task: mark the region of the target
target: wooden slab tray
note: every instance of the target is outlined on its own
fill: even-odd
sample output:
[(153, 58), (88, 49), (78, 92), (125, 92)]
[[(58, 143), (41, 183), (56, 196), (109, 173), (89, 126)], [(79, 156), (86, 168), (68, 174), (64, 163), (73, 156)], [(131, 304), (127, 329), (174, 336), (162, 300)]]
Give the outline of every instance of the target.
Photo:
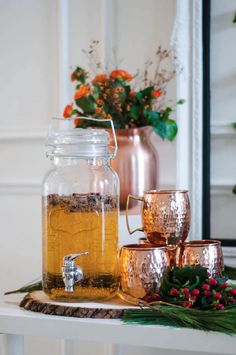
[(125, 302), (118, 297), (112, 299), (112, 300), (96, 303), (90, 302), (72, 303), (58, 302), (50, 300), (48, 296), (42, 291), (36, 291), (29, 293), (24, 297), (19, 306), (25, 309), (30, 311), (37, 312), (49, 315), (83, 318), (99, 318), (116, 319), (121, 318), (125, 310), (131, 308), (135, 308), (135, 306), (130, 306)]

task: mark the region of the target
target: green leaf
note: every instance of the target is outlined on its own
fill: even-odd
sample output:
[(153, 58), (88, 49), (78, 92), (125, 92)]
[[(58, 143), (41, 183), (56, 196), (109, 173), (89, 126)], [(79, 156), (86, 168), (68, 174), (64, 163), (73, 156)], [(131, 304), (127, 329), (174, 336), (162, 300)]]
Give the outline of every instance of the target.
[(161, 118), (164, 120), (168, 119), (170, 115), (171, 112), (173, 112), (173, 109), (171, 107), (167, 107), (161, 114)]
[(75, 80), (81, 82), (83, 84), (85, 84), (87, 76), (87, 75), (86, 71), (82, 68), (78, 66), (78, 68), (77, 66), (73, 73), (75, 76)]
[(140, 103), (142, 103), (143, 96), (141, 92), (137, 92), (136, 95), (137, 101)]
[(134, 105), (132, 106), (131, 107), (130, 112), (130, 116), (135, 120), (137, 120), (140, 114), (140, 106)]
[(175, 139), (177, 132), (177, 125), (175, 121), (171, 119), (167, 119), (165, 122), (166, 134), (165, 138), (169, 140), (169, 141), (173, 141)]
[(233, 23), (236, 23), (236, 13), (235, 11), (234, 16)]
[(150, 109), (148, 109), (146, 113), (148, 118), (148, 124), (152, 125), (153, 127), (157, 126), (161, 119), (160, 116), (159, 112), (155, 111), (150, 111)]
[(235, 122), (232, 124), (234, 129), (236, 129), (236, 122)]
[(148, 96), (146, 97), (151, 97), (152, 91), (155, 89), (153, 88), (155, 87), (151, 86), (146, 88), (145, 89), (140, 91), (143, 97)]
[(178, 105), (184, 104), (186, 101), (185, 99), (180, 99), (175, 103)]
[(85, 114), (93, 114), (95, 111), (95, 106), (93, 98), (90, 96), (86, 97), (83, 97), (76, 100), (76, 103), (78, 107), (82, 109)]

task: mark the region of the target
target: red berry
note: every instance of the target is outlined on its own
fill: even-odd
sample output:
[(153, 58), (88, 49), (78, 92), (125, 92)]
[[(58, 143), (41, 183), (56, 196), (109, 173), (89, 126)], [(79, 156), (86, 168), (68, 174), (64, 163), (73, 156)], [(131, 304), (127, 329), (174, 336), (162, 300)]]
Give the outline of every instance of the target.
[(211, 297), (212, 295), (211, 291), (207, 290), (206, 291), (205, 289), (204, 294), (206, 297)]
[(145, 302), (150, 303), (158, 300), (158, 295), (154, 293), (152, 294), (146, 295), (143, 299)]
[(195, 288), (196, 289), (193, 289), (191, 294), (193, 295), (191, 296), (198, 296), (200, 292), (199, 290)]
[(211, 286), (216, 286), (217, 284), (217, 280), (214, 278), (210, 278), (208, 281)]
[(236, 296), (236, 288), (232, 288), (230, 291), (230, 293), (232, 296)]
[(158, 300), (158, 295), (154, 293), (151, 295), (151, 297), (152, 301), (150, 302), (153, 302)]
[(169, 295), (171, 296), (175, 296), (174, 297), (179, 295), (179, 293), (178, 289), (174, 288), (171, 288), (170, 292), (169, 290)]
[(220, 286), (222, 289), (226, 289), (228, 286), (227, 282), (224, 282), (220, 284)]
[(230, 303), (235, 303), (235, 299), (232, 297), (230, 297), (230, 299), (229, 297), (227, 301)]
[(222, 299), (222, 294), (219, 292), (217, 292), (213, 295), (213, 299)]
[(223, 304), (217, 303), (215, 307), (217, 310), (224, 310), (224, 308), (225, 308)]
[(189, 289), (187, 288), (183, 288), (182, 291), (184, 294), (189, 293)]
[(202, 290), (210, 290), (210, 285), (208, 284), (203, 284), (202, 286)]
[(183, 304), (184, 307), (186, 308), (190, 308), (192, 305), (193, 304), (189, 301), (185, 301)]

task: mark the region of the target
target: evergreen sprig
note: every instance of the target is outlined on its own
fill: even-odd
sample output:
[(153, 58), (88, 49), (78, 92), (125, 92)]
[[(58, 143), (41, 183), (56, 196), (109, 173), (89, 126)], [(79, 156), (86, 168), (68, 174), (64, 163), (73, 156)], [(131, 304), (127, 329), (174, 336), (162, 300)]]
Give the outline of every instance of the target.
[(147, 305), (139, 309), (130, 309), (126, 310), (122, 318), (123, 322), (130, 324), (132, 323), (146, 325), (158, 325), (189, 328), (207, 331), (211, 331), (222, 332), (228, 334), (236, 334), (236, 306), (230, 306), (226, 309), (222, 311), (212, 310), (202, 310), (172, 306), (158, 305), (158, 301), (155, 305)]

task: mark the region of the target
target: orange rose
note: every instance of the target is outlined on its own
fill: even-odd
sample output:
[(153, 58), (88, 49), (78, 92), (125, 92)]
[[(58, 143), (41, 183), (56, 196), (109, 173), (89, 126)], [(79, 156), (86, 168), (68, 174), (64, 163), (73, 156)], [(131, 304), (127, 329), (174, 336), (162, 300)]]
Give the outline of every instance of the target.
[(161, 91), (159, 90), (153, 90), (152, 92), (152, 96), (155, 98), (157, 98), (161, 96)]
[(108, 79), (107, 75), (105, 74), (98, 74), (100, 75), (96, 75), (94, 79), (92, 81), (93, 84), (99, 83), (103, 83), (107, 81)]
[(113, 79), (122, 79), (128, 81), (132, 80), (132, 76), (126, 71), (122, 70), (115, 70), (110, 73), (110, 78)]
[(66, 118), (70, 118), (72, 115), (73, 108), (73, 104), (70, 104), (66, 105), (66, 106), (64, 110), (63, 117)]
[(87, 96), (87, 95), (90, 91), (89, 87), (85, 85), (81, 85), (79, 89), (75, 92), (74, 99), (76, 100), (81, 98)]

